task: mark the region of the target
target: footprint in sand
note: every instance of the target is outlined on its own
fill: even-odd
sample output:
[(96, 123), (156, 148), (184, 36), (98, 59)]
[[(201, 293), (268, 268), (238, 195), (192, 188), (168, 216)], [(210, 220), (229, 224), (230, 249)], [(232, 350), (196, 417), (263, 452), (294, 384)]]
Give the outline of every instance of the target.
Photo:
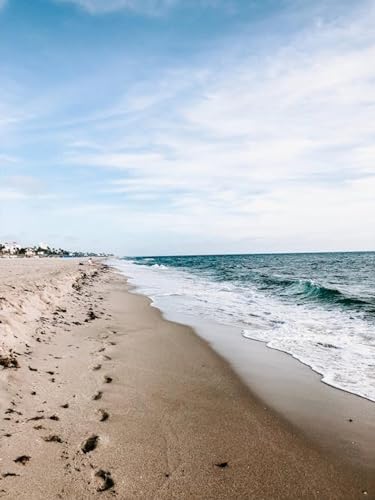
[(92, 435), (82, 444), (81, 448), (82, 452), (86, 454), (96, 449), (98, 444), (99, 438), (100, 437), (96, 435)]
[(99, 400), (101, 399), (103, 394), (102, 391), (98, 391), (93, 395), (92, 399), (95, 400)]
[(30, 456), (26, 455), (22, 455), (18, 457), (13, 461), (18, 464), (26, 465), (26, 464), (31, 458)]
[(107, 421), (109, 418), (109, 414), (106, 410), (100, 409), (99, 408), (100, 420), (102, 422)]
[(98, 492), (102, 492), (110, 489), (114, 487), (114, 482), (109, 471), (104, 471), (103, 469), (99, 469), (95, 474), (95, 477), (98, 485), (96, 489), (97, 489)]

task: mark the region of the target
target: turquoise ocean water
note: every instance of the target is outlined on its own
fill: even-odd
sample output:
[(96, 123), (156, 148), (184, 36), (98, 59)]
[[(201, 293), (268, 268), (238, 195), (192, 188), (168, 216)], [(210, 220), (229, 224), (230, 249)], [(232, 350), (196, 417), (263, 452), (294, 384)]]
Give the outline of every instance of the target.
[(151, 297), (157, 305), (159, 299), (168, 297), (171, 305), (177, 311), (239, 327), (244, 337), (266, 342), (268, 346), (289, 353), (321, 374), (324, 382), (375, 401), (375, 253), (360, 253), (282, 254), (247, 255), (154, 257), (125, 258), (121, 263), (121, 267), (140, 291)]

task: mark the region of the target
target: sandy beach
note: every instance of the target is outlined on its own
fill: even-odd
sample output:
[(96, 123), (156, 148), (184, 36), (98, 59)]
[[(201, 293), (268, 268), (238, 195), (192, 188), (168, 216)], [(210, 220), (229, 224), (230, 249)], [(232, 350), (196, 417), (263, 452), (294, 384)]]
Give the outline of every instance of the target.
[(86, 261), (53, 259), (2, 259), (0, 263), (0, 327), (1, 339), (0, 408), (2, 415), (0, 430), (0, 497), (8, 499), (90, 499), (94, 498), (145, 499), (340, 499), (375, 498), (374, 469), (342, 463), (340, 456), (327, 455), (314, 443), (252, 394), (222, 358), (190, 328), (164, 319), (148, 298), (130, 292), (126, 279), (99, 261), (91, 265)]

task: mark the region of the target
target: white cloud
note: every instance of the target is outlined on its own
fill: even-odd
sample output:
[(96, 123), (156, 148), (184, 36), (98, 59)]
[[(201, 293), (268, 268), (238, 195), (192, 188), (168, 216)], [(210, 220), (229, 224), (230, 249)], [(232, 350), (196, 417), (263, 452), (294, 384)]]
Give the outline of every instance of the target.
[[(130, 130), (124, 124), (123, 141), (101, 143), (100, 151), (87, 153), (76, 149), (67, 158), (72, 164), (106, 168), (124, 176), (106, 184), (106, 191), (124, 197), (131, 205), (120, 205), (110, 213), (114, 220), (126, 220), (129, 226), (149, 207), (152, 226), (164, 231), (188, 234), (193, 240), (208, 236), (218, 242), (236, 237), (241, 251), (252, 250), (256, 240), (257, 250), (309, 250), (375, 247), (375, 236), (368, 231), (368, 216), (375, 213), (375, 198), (371, 194), (375, 176), (373, 138), (375, 134), (375, 68), (372, 63), (375, 57), (374, 10), (370, 1), (367, 11), (327, 24), (319, 22), (261, 58), (244, 51), (235, 60), (232, 53), (221, 52), (216, 58), (212, 55), (210, 68), (190, 67), (176, 71), (176, 80), (169, 80), (174, 93), (167, 96), (159, 92), (157, 81), (153, 83), (154, 92), (162, 98), (154, 103), (152, 91), (148, 96), (133, 94), (139, 114)], [(166, 202), (155, 210), (147, 202), (162, 198)], [(128, 146), (137, 143), (139, 151)]]
[(174, 5), (177, 0), (57, 0), (58, 2), (65, 3), (73, 3), (92, 14), (103, 14), (123, 10), (128, 10), (145, 14), (156, 15), (164, 11)]
[(12, 202), (27, 201), (41, 201), (54, 200), (57, 198), (56, 194), (47, 192), (43, 182), (39, 178), (28, 175), (12, 175), (8, 176), (0, 177), (0, 201)]
[[(105, 86), (90, 74), (90, 86), (77, 82), (84, 109), (90, 109), (88, 116), (81, 112), (64, 115), (65, 122), (53, 119), (58, 105), (69, 108), (74, 89), (64, 94), (65, 81), (56, 93), (56, 107), (48, 101), (52, 132), (44, 125), (53, 157), (45, 170), (49, 179), (46, 186), (37, 187), (26, 177), (14, 177), (1, 185), (0, 199), (12, 202), (20, 210), (19, 200), (49, 199), (50, 183), (63, 191), (71, 188), (70, 199), (63, 197), (33, 218), (58, 220), (63, 230), (66, 220), (77, 226), (76, 233), (89, 237), (91, 215), (93, 234), (100, 225), (103, 238), (109, 241), (121, 240), (116, 250), (129, 253), (147, 253), (355, 249), (375, 248), (375, 233), (368, 230), (368, 220), (375, 215), (375, 154), (373, 138), (375, 134), (375, 65), (374, 1), (361, 3), (364, 9), (327, 23), (322, 20), (289, 37), (276, 33), (271, 41), (263, 34), (239, 34), (199, 57), (163, 70), (146, 69), (148, 77), (127, 80), (123, 95), (108, 98), (108, 107), (84, 106), (86, 88), (100, 89), (101, 96), (127, 72), (133, 72), (130, 62), (125, 71), (119, 62), (112, 72), (103, 67), (100, 72), (109, 76)], [(94, 14), (122, 8), (152, 13), (157, 9), (171, 6), (173, 2), (58, 0), (74, 3)], [(6, 100), (2, 92), (0, 104), (0, 131), (8, 130), (32, 115), (17, 98)], [(7, 157), (0, 157), (0, 166), (10, 164), (11, 149)], [(12, 230), (12, 214), (4, 221)], [(60, 161), (62, 144), (66, 155)], [(123, 241), (129, 242), (129, 248), (121, 247)], [(36, 167), (41, 171), (48, 161)], [(31, 218), (31, 212), (18, 217)]]
[(22, 192), (11, 189), (1, 189), (0, 192), (0, 200), (1, 202), (10, 201), (17, 201), (27, 199), (27, 196), (23, 193)]
[(12, 156), (1, 154), (0, 155), (0, 166), (9, 165), (10, 165), (14, 164), (18, 162), (18, 159)]
[[(55, 2), (76, 4), (78, 6), (91, 14), (102, 14), (124, 10), (126, 10), (148, 15), (159, 15), (167, 11), (174, 6), (184, 1), (182, 0), (54, 0)], [(184, 4), (190, 7), (205, 7), (220, 8), (230, 13), (234, 11), (234, 4), (229, 0), (191, 0)]]

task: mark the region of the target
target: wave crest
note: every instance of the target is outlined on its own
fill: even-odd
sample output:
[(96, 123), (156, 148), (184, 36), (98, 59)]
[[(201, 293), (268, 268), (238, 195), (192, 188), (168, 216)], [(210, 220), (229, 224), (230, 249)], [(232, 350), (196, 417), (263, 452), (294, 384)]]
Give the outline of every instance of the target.
[(353, 297), (349, 297), (339, 290), (335, 288), (331, 288), (321, 285), (309, 280), (303, 281), (293, 282), (289, 285), (290, 289), (294, 291), (295, 295), (299, 295), (305, 298), (330, 303), (338, 303), (343, 305), (350, 306), (365, 304), (363, 300)]

